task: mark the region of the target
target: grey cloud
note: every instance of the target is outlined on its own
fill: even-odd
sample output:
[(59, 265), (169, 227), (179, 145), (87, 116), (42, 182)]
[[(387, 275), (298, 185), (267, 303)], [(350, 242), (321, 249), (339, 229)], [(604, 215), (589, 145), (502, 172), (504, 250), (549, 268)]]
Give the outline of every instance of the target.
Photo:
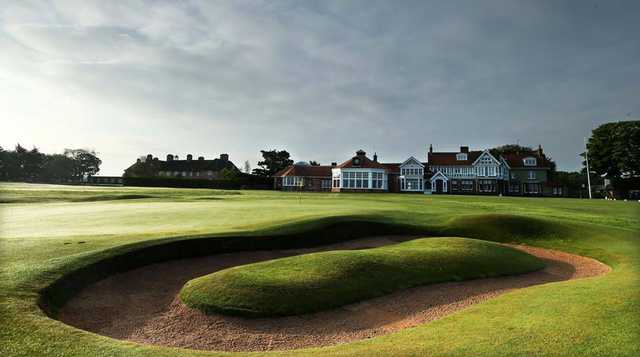
[[(64, 91), (80, 93), (122, 114), (110, 130), (122, 132), (118, 140), (126, 142), (133, 158), (150, 150), (169, 151), (191, 150), (230, 151), (237, 157), (255, 160), (259, 149), (278, 146), (289, 149), (299, 159), (340, 160), (359, 147), (378, 151), (383, 158), (400, 161), (410, 155), (422, 157), (429, 142), (448, 150), (463, 144), (481, 147), (517, 141), (531, 145), (543, 144), (563, 168), (576, 169), (582, 139), (595, 124), (639, 112), (640, 67), (638, 63), (640, 26), (632, 14), (640, 8), (635, 2), (545, 1), (434, 1), (325, 1), (133, 2), (63, 2), (44, 4), (26, 2), (0, 10), (0, 45), (9, 56), (0, 60), (1, 67), (15, 81), (52, 84)], [(102, 149), (112, 174), (128, 165), (119, 157), (109, 162), (109, 150)], [(153, 128), (153, 139), (133, 132), (141, 127)], [(98, 131), (86, 140), (108, 142)], [(37, 123), (47, 118), (24, 118)]]

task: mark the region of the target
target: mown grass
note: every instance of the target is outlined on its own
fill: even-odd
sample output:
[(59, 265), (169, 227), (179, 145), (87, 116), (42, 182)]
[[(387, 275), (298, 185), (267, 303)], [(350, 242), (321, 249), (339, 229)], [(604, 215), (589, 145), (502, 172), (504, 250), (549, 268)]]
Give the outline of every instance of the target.
[(266, 317), (304, 314), (336, 307), (420, 285), (526, 273), (544, 268), (544, 263), (535, 257), (520, 251), (494, 243), (472, 239), (447, 237), (449, 238), (424, 238), (372, 249), (320, 252), (256, 263), (227, 269), (194, 279), (186, 283), (179, 295), (186, 305), (204, 312), (255, 317)]
[[(115, 340), (73, 328), (48, 317), (37, 305), (40, 291), (71, 271), (95, 261), (164, 241), (233, 235), (235, 239), (267, 233), (288, 233), (316, 226), (324, 219), (355, 216), (376, 222), (412, 226), (436, 236), (451, 235), (528, 244), (593, 257), (611, 266), (614, 271), (602, 277), (553, 283), (514, 291), (428, 324), (382, 337), (331, 347), (276, 353), (280, 355), (458, 355), (481, 356), (512, 355), (587, 355), (640, 356), (640, 204), (633, 202), (591, 200), (380, 194), (305, 194), (251, 191), (188, 190), (129, 188), (99, 188), (5, 184), (0, 186), (0, 196), (30, 197), (26, 200), (0, 205), (0, 356), (214, 356), (228, 353), (195, 351), (137, 344)], [(71, 191), (78, 198), (106, 194), (113, 195), (130, 194), (155, 196), (151, 198), (79, 202), (68, 201), (60, 190)], [(543, 230), (526, 228), (530, 224), (540, 225)]]

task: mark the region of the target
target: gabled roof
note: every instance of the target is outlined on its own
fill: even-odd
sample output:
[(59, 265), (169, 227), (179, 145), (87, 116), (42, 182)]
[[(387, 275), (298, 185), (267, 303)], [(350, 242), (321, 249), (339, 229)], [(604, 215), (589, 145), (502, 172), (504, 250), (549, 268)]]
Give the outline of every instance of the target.
[[(510, 167), (511, 168), (549, 168), (551, 164), (544, 154), (540, 155), (539, 151), (530, 151), (530, 152), (507, 154), (503, 155), (503, 157)], [(536, 166), (524, 166), (524, 159), (529, 157), (536, 158)]]
[(412, 156), (399, 165), (402, 166), (409, 164), (412, 160), (413, 161), (419, 165), (424, 166), (419, 160)]
[(474, 161), (472, 165), (475, 165), (480, 158), (485, 155), (488, 155), (495, 163), (500, 164), (500, 161), (490, 153), (488, 149), (487, 149), (483, 151)]
[(438, 171), (430, 177), (430, 180), (434, 181), (432, 180), (439, 178), (437, 177), (441, 177), (446, 181), (448, 181), (448, 177), (440, 171)]
[(283, 169), (273, 175), (275, 177), (293, 176), (312, 177), (325, 177), (330, 178), (332, 174), (331, 169), (334, 167), (330, 166), (322, 166), (300, 165), (291, 165)]
[(428, 152), (428, 165), (452, 165), (471, 166), (484, 151), (469, 151), (467, 154), (467, 160), (457, 160), (457, 155), (461, 152)]
[(344, 162), (337, 166), (339, 168), (374, 168), (385, 169), (385, 166), (378, 162), (372, 160), (367, 157), (365, 151), (359, 150), (354, 157)]

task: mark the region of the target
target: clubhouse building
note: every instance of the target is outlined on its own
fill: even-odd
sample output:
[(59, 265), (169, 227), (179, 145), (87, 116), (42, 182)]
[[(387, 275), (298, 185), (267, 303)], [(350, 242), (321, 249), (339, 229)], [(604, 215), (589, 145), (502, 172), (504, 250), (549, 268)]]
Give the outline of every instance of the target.
[(541, 147), (536, 150), (505, 155), (494, 156), (489, 150), (477, 151), (470, 151), (467, 146), (462, 146), (458, 152), (434, 152), (430, 145), (425, 163), (412, 156), (400, 163), (380, 163), (376, 153), (370, 159), (363, 150), (358, 150), (353, 157), (339, 164), (320, 166), (313, 166), (305, 162), (298, 162), (274, 174), (274, 187), (279, 190), (342, 192), (394, 192), (448, 194), (471, 194), (533, 196), (564, 196), (563, 188), (549, 181), (549, 173), (552, 168)]

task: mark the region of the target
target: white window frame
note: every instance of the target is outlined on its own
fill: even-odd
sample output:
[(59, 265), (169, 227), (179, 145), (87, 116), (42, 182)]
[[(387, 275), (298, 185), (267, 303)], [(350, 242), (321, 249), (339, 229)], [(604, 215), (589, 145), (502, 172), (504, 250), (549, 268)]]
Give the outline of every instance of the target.
[(537, 159), (534, 157), (527, 157), (523, 159), (523, 162), (524, 166), (536, 166), (537, 164)]
[(301, 185), (304, 181), (303, 182), (303, 177), (297, 176), (284, 176), (283, 179), (282, 185), (288, 187), (296, 187), (301, 186)]

